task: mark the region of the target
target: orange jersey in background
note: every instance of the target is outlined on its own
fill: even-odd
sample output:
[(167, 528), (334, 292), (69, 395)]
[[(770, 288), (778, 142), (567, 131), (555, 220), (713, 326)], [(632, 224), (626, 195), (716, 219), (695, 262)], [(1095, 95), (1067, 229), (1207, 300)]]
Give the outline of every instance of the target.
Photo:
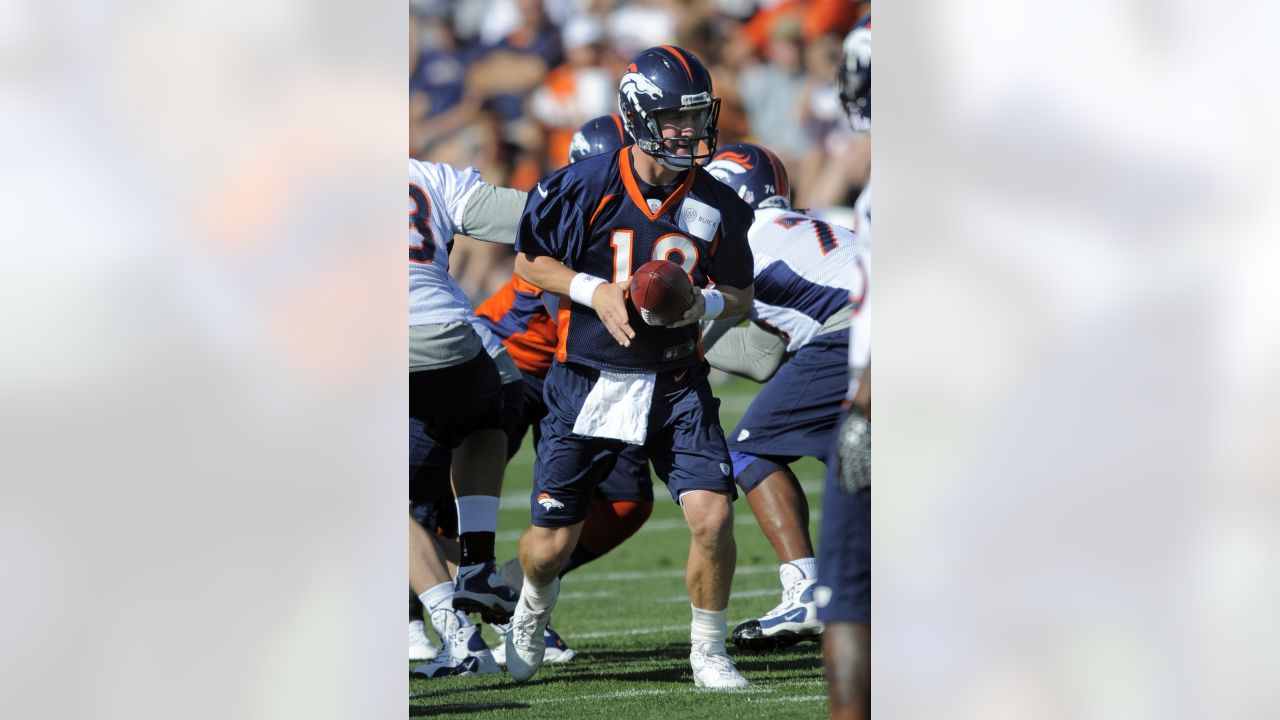
[(493, 333), (502, 340), (509, 354), (520, 370), (531, 375), (542, 377), (549, 370), (557, 344), (556, 324), (542, 303), (542, 290), (513, 274), (511, 279), (476, 309), (476, 314)]

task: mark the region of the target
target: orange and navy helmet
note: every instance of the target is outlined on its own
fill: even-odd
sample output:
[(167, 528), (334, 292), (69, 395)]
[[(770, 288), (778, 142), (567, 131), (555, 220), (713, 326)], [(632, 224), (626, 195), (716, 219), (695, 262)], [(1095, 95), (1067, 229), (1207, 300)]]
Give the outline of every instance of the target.
[(631, 143), (631, 139), (625, 131), (620, 117), (615, 112), (588, 120), (573, 135), (569, 148), (568, 163), (572, 164), (587, 157), (608, 152), (614, 152)]
[(735, 143), (720, 148), (705, 169), (718, 180), (734, 189), (737, 194), (754, 209), (767, 208), (790, 208), (790, 187), (785, 167), (775, 154), (762, 146), (750, 143)]
[[(689, 169), (694, 163), (703, 164), (714, 154), (718, 136), (717, 128), (720, 100), (713, 96), (711, 77), (697, 57), (682, 48), (665, 45), (645, 49), (635, 56), (625, 69), (619, 85), (619, 111), (625, 127), (639, 150), (655, 158), (666, 167), (677, 170)], [(691, 113), (697, 130), (694, 135), (664, 141), (657, 114), (669, 111)]]

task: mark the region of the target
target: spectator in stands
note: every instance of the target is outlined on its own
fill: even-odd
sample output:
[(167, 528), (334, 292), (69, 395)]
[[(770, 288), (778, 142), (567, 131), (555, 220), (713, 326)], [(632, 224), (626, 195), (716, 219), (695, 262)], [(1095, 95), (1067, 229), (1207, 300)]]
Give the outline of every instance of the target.
[(801, 125), (800, 100), (805, 78), (803, 63), (800, 17), (788, 16), (773, 25), (766, 49), (766, 61), (744, 68), (740, 78), (740, 88), (751, 134), (759, 143), (768, 147), (778, 155), (785, 165), (796, 165), (808, 149), (808, 142)]
[(532, 95), (530, 102), (533, 115), (547, 130), (546, 171), (564, 166), (568, 161), (568, 149), (573, 133), (588, 119), (616, 111), (618, 72), (603, 67), (603, 25), (594, 15), (580, 14), (569, 19), (562, 32), (562, 40), (566, 61), (548, 74), (546, 80)]
[(442, 14), (422, 15), (411, 14), (410, 32), (411, 64), (410, 87), (410, 155), (421, 156), (429, 152), (434, 145), (474, 120), (479, 108), (479, 98), (463, 84), (470, 54), (460, 48), (451, 25)]

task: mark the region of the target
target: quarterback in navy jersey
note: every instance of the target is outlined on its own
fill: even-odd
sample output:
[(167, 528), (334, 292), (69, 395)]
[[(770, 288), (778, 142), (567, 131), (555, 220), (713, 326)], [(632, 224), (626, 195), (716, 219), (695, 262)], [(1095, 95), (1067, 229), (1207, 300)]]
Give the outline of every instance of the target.
[[(752, 256), (745, 237), (753, 219), (751, 208), (699, 166), (685, 172), (679, 182), (666, 187), (651, 185), (636, 175), (634, 147), (625, 147), (616, 153), (597, 155), (568, 166), (543, 180), (530, 195), (517, 237), (516, 250), (531, 258), (543, 256), (562, 262), (566, 268), (625, 287), (633, 271), (650, 260), (665, 259), (681, 265), (698, 288), (713, 280), (716, 286), (752, 287)], [(628, 320), (633, 333), (626, 344), (614, 342), (605, 323), (590, 306), (570, 302), (560, 306), (558, 360), (619, 372), (662, 372), (701, 363), (696, 324), (676, 328), (645, 325), (634, 308), (627, 304)]]
[[(532, 526), (521, 540), (521, 563), (525, 578), (505, 648), (508, 668), (516, 682), (530, 679), (544, 660), (543, 630), (558, 597), (557, 574), (577, 542), (597, 484), (610, 472), (623, 448), (640, 445), (683, 512), (693, 537), (685, 576), (692, 608), (690, 661), (696, 687), (740, 688), (748, 685), (725, 650), (727, 608), (735, 561), (732, 502), (736, 495), (728, 452), (699, 339), (699, 320), (746, 313), (752, 302), (752, 255), (745, 235), (752, 221), (752, 209), (700, 166), (715, 153), (719, 99), (713, 97), (710, 76), (697, 57), (678, 47), (662, 46), (641, 51), (626, 68), (619, 85), (619, 115), (635, 144), (616, 153), (588, 158), (550, 175), (531, 192), (516, 237), (516, 273), (557, 299), (557, 356), (543, 389), (547, 410), (538, 447), (531, 504)], [(678, 263), (696, 287), (691, 306), (682, 318), (666, 326), (649, 325), (625, 298), (631, 273), (655, 258)]]

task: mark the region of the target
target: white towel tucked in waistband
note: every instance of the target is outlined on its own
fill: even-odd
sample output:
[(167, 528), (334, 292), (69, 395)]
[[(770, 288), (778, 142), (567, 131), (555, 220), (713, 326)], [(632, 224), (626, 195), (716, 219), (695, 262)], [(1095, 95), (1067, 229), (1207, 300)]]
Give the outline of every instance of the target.
[(649, 414), (653, 398), (656, 374), (629, 374), (601, 371), (598, 379), (587, 397), (574, 425), (573, 432), (580, 435), (621, 440), (631, 444), (643, 444), (646, 438)]

